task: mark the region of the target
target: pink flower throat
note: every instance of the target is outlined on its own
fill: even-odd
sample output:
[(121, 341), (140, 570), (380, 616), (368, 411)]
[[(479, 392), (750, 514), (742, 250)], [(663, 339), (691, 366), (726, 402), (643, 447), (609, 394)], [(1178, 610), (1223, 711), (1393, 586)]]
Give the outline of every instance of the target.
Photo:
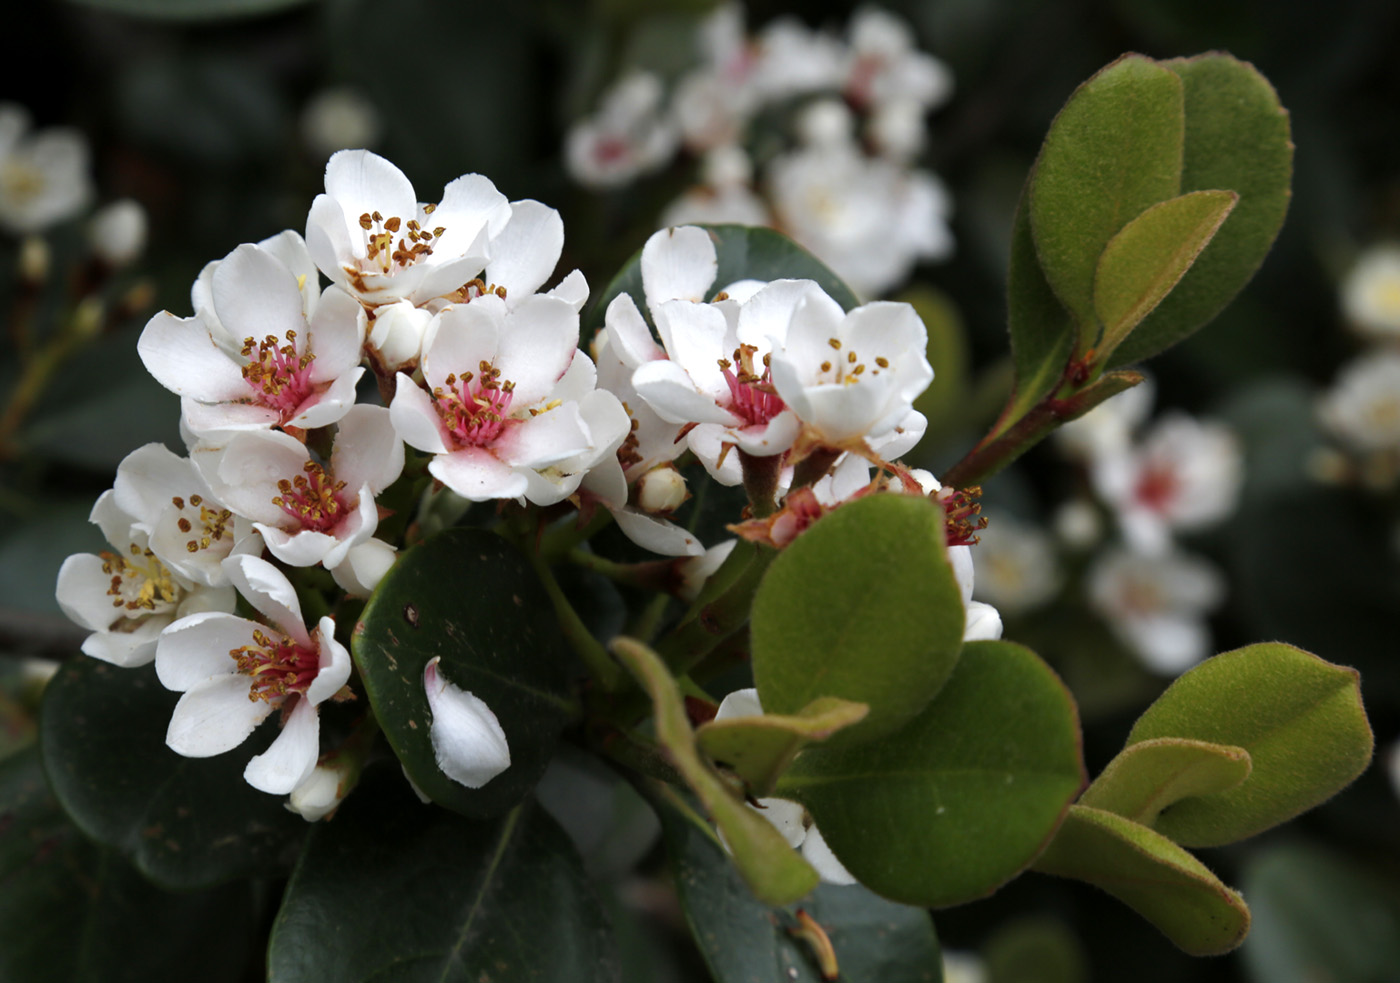
[(230, 650), (230, 655), (237, 662), (237, 671), (252, 678), (248, 699), (255, 701), (261, 699), (269, 703), (278, 703), (290, 693), (305, 693), (319, 672), (319, 651), (315, 648), (304, 648), (279, 633), (254, 630), (254, 644)]
[[(754, 372), (753, 357), (758, 350), (752, 345), (741, 345), (734, 353), (733, 363), (728, 359), (720, 359), (719, 364), (731, 395), (730, 411), (744, 420), (746, 426), (765, 424), (787, 408), (781, 398), (777, 395), (772, 383), (768, 356), (762, 357), (763, 369), (761, 374)], [(732, 369), (737, 362), (739, 370), (737, 374)]]
[(436, 410), (458, 447), (490, 445), (499, 437), (508, 420), (509, 408), (513, 398), (514, 382), (500, 380), (500, 371), (483, 359), (476, 374), (467, 371), (460, 378), (454, 374), (447, 375), (444, 387), (435, 387), (432, 393)]
[(287, 343), (279, 347), (276, 337), (269, 334), (259, 343), (252, 337), (245, 338), (241, 354), (250, 361), (241, 369), (243, 377), (253, 391), (255, 403), (278, 411), (284, 421), (291, 417), (313, 391), (310, 366), (316, 356), (312, 352), (298, 353), (295, 346), (296, 331), (288, 331), (285, 335)]
[(304, 529), (320, 532), (330, 532), (352, 509), (341, 494), (346, 485), (344, 481), (338, 481), (314, 461), (307, 461), (303, 466), (303, 473), (291, 480), (283, 479), (278, 481), (279, 494), (271, 500)]

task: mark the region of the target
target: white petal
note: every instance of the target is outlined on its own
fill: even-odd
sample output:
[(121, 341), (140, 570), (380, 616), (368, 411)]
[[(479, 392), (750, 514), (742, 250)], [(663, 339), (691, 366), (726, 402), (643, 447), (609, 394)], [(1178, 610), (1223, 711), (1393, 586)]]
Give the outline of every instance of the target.
[(485, 703), (470, 692), (455, 686), (438, 672), (439, 658), (434, 657), (424, 668), (424, 684), (432, 718), (430, 736), (439, 768), (450, 778), (470, 788), (480, 788), (510, 766), (510, 755), (506, 736), (495, 715)]
[(111, 575), (104, 572), (102, 559), (93, 554), (74, 554), (65, 559), (58, 574), (56, 586), (56, 598), (61, 608), (70, 620), (82, 627), (94, 631), (106, 631), (126, 612), (123, 607), (114, 605), (107, 592), (111, 582)]
[(567, 275), (557, 286), (546, 292), (546, 296), (556, 297), (569, 303), (578, 313), (586, 303), (589, 296), (589, 288), (586, 280), (580, 270), (574, 270)]
[(580, 415), (578, 403), (567, 403), (562, 406), (522, 421), (506, 430), (496, 442), (496, 451), (502, 461), (512, 466), (537, 469), (565, 460), (591, 448), (591, 436)]
[(169, 616), (151, 616), (131, 631), (96, 632), (85, 639), (81, 646), (83, 653), (93, 658), (124, 668), (132, 668), (148, 664), (154, 659), (157, 649), (157, 639), (170, 622)]
[(310, 647), (310, 640), (294, 589), (284, 574), (269, 562), (251, 555), (234, 555), (225, 560), (222, 566), (235, 587), (251, 606), (300, 646)]
[(507, 301), (513, 304), (536, 292), (551, 275), (561, 253), (564, 241), (563, 222), (556, 210), (533, 200), (511, 202), (510, 220), (491, 244), (492, 261), (486, 266), (485, 279), (488, 284), (504, 286), (507, 290)]
[(311, 530), (297, 529), (290, 531), (256, 522), (255, 527), (262, 535), (267, 548), (275, 558), (290, 566), (297, 567), (308, 567), (320, 564), (339, 543), (335, 536)]
[(737, 422), (736, 417), (727, 410), (716, 404), (713, 396), (698, 389), (683, 367), (672, 361), (663, 359), (644, 363), (633, 373), (632, 384), (638, 393), (661, 419), (671, 424), (706, 423), (728, 426)]
[(700, 228), (687, 226), (662, 230), (652, 235), (644, 246), (641, 259), (641, 269), (647, 305), (654, 310), (660, 304), (669, 300), (703, 301), (718, 271), (716, 250), (708, 232)]
[(448, 454), (439, 454), (429, 464), (429, 472), (455, 493), (471, 501), (482, 501), (518, 497), (524, 494), (528, 486), (527, 479), (508, 465), (498, 460), (487, 451), (479, 448), (467, 448)]
[(806, 836), (806, 829), (804, 825), (804, 810), (801, 804), (793, 801), (779, 798), (762, 798), (757, 800), (758, 813), (778, 830), (790, 846), (796, 847), (802, 844)]
[(301, 351), (305, 343), (306, 323), (301, 292), (295, 276), (278, 258), (255, 245), (246, 243), (239, 246), (224, 259), (214, 273), (212, 286), (214, 306), (222, 325), (237, 339), (252, 337), (260, 341), (268, 335), (274, 336), (279, 345), (285, 343), (287, 332), (294, 332), (299, 341), (296, 347)]
[(172, 496), (207, 492), (203, 482), (196, 474), (190, 461), (175, 454), (161, 443), (149, 443), (128, 454), (118, 467), (113, 489), (116, 502), (122, 510), (143, 523), (146, 532), (151, 532), (154, 523), (163, 510), (170, 505)]
[(379, 539), (370, 539), (351, 548), (342, 562), (330, 571), (338, 586), (354, 597), (367, 598), (394, 563), (397, 553), (394, 547)]
[(365, 369), (357, 367), (335, 379), (325, 391), (310, 397), (297, 409), (297, 413), (284, 423), (303, 429), (314, 429), (334, 423), (341, 419), (355, 403), (357, 384)]
[(1001, 638), (1003, 628), (1000, 615), (996, 608), (983, 602), (972, 601), (967, 604), (965, 618), (965, 627), (962, 641), (994, 640)]
[[(328, 159), (325, 174), (326, 193), (337, 201), (343, 210), (345, 223), (354, 223), (355, 232), (360, 232), (358, 220), (361, 214), (379, 211), (385, 218), (400, 217), (405, 221), (417, 215), (417, 202), (413, 187), (401, 170), (383, 157), (365, 150), (341, 150)], [(357, 254), (364, 256), (362, 245)]]
[(544, 296), (532, 296), (516, 306), (507, 319), (497, 347), (496, 366), (505, 378), (515, 383), (513, 407), (529, 406), (549, 397), (554, 386), (569, 368), (574, 358), (578, 335), (578, 315), (567, 302)]
[(704, 552), (703, 544), (690, 532), (672, 522), (628, 508), (611, 509), (613, 517), (619, 528), (627, 538), (637, 545), (652, 552), (668, 556), (698, 556)]
[(172, 750), (187, 757), (207, 757), (227, 751), (241, 744), (274, 708), (265, 701), (249, 699), (249, 679), (239, 673), (210, 678), (184, 694), (175, 707), (166, 737), (166, 743)]
[(340, 422), (332, 450), (331, 467), (337, 481), (344, 481), (349, 488), (369, 487), (371, 494), (377, 495), (399, 477), (404, 465), (403, 441), (394, 429), (390, 409), (362, 403), (353, 407)]
[(971, 601), (974, 585), (974, 567), (970, 546), (952, 546), (947, 549), (948, 558), (952, 566), (955, 578), (960, 590), (964, 605), (968, 605)]
[(199, 437), (207, 437), (226, 431), (264, 429), (277, 425), (280, 421), (280, 414), (276, 410), (254, 404), (225, 403), (205, 404), (186, 397), (181, 404), (181, 424)]
[(341, 792), (342, 778), (340, 772), (334, 768), (317, 765), (307, 777), (293, 789), (286, 807), (310, 822), (318, 821), (333, 811), (343, 799)]
[(244, 778), (252, 787), (271, 794), (288, 794), (311, 774), (319, 755), (319, 719), (315, 708), (306, 699), (298, 699), (277, 737), (265, 752), (253, 757), (245, 767)]
[(762, 709), (757, 690), (751, 687), (733, 691), (724, 697), (720, 704), (714, 719), (719, 720), (741, 717), (752, 717), (764, 715)]
[(808, 830), (801, 847), (802, 855), (816, 870), (824, 883), (843, 886), (857, 883), (856, 879), (841, 863), (827, 844), (816, 826), (812, 825)]
[(340, 287), (333, 285), (326, 288), (309, 325), (304, 329), (307, 335), (304, 348), (314, 353), (310, 376), (312, 383), (319, 386), (350, 373), (360, 363), (367, 326), (367, 317), (361, 303)]
[(605, 314), (605, 324), (610, 345), (614, 346), (618, 357), (628, 368), (636, 368), (645, 362), (666, 357), (665, 353), (652, 337), (651, 331), (631, 296), (621, 292), (610, 303)]
[[(161, 684), (172, 691), (187, 691), (213, 677), (235, 673), (237, 666), (231, 651), (254, 643), (254, 632), (262, 627), (256, 623), (227, 613), (207, 612), (183, 618), (171, 625), (161, 636), (156, 651), (156, 671)], [(248, 681), (244, 679), (244, 691), (246, 696)]]
[(138, 352), (147, 370), (162, 386), (180, 395), (211, 402), (243, 398), (252, 392), (241, 372), (241, 366), (216, 345), (209, 329), (199, 317), (178, 318), (168, 312), (160, 312), (150, 319), (138, 340)]
[(318, 623), (317, 638), (319, 645), (319, 663), (318, 674), (306, 691), (307, 699), (314, 705), (318, 705), (336, 694), (348, 681), (352, 664), (349, 651), (334, 638), (335, 625), (331, 617), (322, 617)]
[(441, 455), (449, 450), (444, 437), (444, 427), (430, 396), (413, 382), (410, 377), (402, 373), (397, 373), (395, 395), (390, 407), (390, 418), (396, 432), (406, 443), (420, 450)]

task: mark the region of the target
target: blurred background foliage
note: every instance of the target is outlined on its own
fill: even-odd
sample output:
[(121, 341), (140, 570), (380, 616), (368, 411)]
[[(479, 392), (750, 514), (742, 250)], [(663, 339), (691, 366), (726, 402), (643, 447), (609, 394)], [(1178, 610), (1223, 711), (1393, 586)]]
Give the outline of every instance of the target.
[[(1153, 362), (1159, 404), (1227, 418), (1243, 437), (1248, 462), (1243, 505), (1226, 527), (1190, 542), (1229, 571), (1230, 601), (1212, 621), (1218, 651), (1277, 637), (1358, 669), (1380, 749), (1378, 764), (1341, 797), (1277, 831), (1204, 857), (1252, 903), (1256, 928), (1241, 953), (1205, 962), (1182, 956), (1132, 911), (1080, 885), (1026, 875), (987, 901), (935, 914), (945, 948), (981, 951), (993, 983), (1099, 980), (1357, 983), (1394, 979), (1400, 962), (1400, 808), (1384, 760), (1400, 729), (1396, 495), (1315, 484), (1304, 465), (1321, 438), (1312, 412), (1315, 395), (1362, 346), (1338, 312), (1337, 283), (1366, 245), (1400, 237), (1400, 5), (1348, 0), (1318, 5), (1181, 0), (890, 0), (928, 50), (953, 68), (956, 94), (933, 118), (925, 162), (952, 190), (956, 255), (915, 275), (937, 350), (925, 463), (936, 470), (955, 462), (995, 411), (1008, 380), (1003, 287), (1012, 213), (1027, 170), (1053, 115), (1075, 86), (1125, 50), (1161, 59), (1220, 48), (1257, 65), (1289, 108), (1297, 150), (1293, 206), (1276, 248), (1250, 286), (1210, 328)], [(712, 5), (701, 0), (525, 0), (494, 6), (436, 0), (91, 0), (33, 5), (6, 25), (11, 49), (36, 58), (7, 77), (1, 97), (28, 107), (37, 126), (76, 125), (90, 138), (100, 201), (133, 196), (150, 212), (149, 247), (138, 269), (108, 286), (104, 333), (64, 366), (27, 417), (15, 449), (0, 460), (0, 645), (8, 654), (67, 654), (80, 639), (53, 602), (53, 576), (65, 555), (103, 547), (86, 514), (126, 453), (148, 440), (177, 442), (177, 401), (141, 370), (134, 340), (154, 310), (190, 313), (189, 287), (202, 266), (240, 244), (303, 225), (328, 152), (306, 140), (302, 119), (310, 100), (330, 87), (348, 87), (372, 105), (380, 125), (372, 146), (399, 165), (426, 199), (457, 174), (482, 171), (510, 198), (534, 197), (561, 210), (568, 236), (560, 269), (582, 268), (596, 296), (651, 229), (661, 207), (694, 179), (688, 160), (626, 190), (596, 194), (569, 182), (562, 167), (562, 135), (625, 65), (643, 65), (672, 80), (691, 62), (693, 25)], [(1136, 667), (1093, 620), (1063, 605), (1009, 624), (1007, 635), (1034, 646), (1065, 674), (1082, 702), (1090, 774), (1110, 760), (1139, 709), (1163, 684)], [(987, 486), (986, 503), (1041, 520), (1083, 480), (1043, 447)], [(757, 0), (747, 6), (750, 29), (785, 13), (839, 28), (854, 4)], [(34, 304), (33, 331), (41, 340), (67, 318), (68, 278), (53, 275)], [(49, 233), (56, 271), (78, 263), (83, 238), (75, 223)], [(17, 298), (18, 239), (0, 240), (0, 291)], [(20, 711), (8, 713), (0, 748), (23, 742), (33, 723)], [(128, 311), (119, 297), (142, 277), (154, 291)], [(0, 364), (0, 393), (13, 390), (17, 368), (10, 357)]]

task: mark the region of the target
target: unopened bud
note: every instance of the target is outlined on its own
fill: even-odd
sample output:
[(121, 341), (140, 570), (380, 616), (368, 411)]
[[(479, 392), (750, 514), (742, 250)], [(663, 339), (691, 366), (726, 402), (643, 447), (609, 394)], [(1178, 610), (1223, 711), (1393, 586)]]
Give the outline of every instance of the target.
[(834, 100), (822, 100), (812, 104), (802, 111), (797, 123), (799, 138), (805, 144), (812, 147), (831, 147), (850, 143), (854, 124), (853, 116), (844, 103)]
[(674, 468), (669, 466), (662, 466), (645, 473), (637, 482), (636, 502), (643, 511), (653, 514), (666, 514), (673, 511), (686, 501), (688, 494), (685, 478)]
[(381, 306), (377, 312), (369, 333), (368, 342), (377, 351), (382, 362), (386, 368), (395, 368), (415, 362), (419, 358), (421, 345), (424, 333), (433, 316), (429, 311), (416, 307), (408, 301), (400, 301), (393, 304)]
[(113, 269), (124, 267), (137, 259), (144, 250), (147, 238), (147, 217), (145, 209), (134, 199), (123, 199), (105, 206), (94, 215), (89, 225), (89, 241), (94, 252), (101, 261)]
[(51, 263), (51, 252), (46, 240), (37, 235), (31, 235), (24, 238), (21, 244), (18, 265), (21, 278), (32, 284), (38, 284), (47, 279)]
[(1097, 543), (1102, 535), (1102, 522), (1096, 507), (1081, 498), (1066, 503), (1057, 510), (1053, 519), (1053, 526), (1057, 535), (1066, 546), (1075, 549), (1088, 549)]
[(79, 303), (74, 313), (71, 328), (74, 335), (82, 339), (94, 339), (101, 333), (105, 319), (105, 310), (102, 300), (96, 296), (88, 296)]
[(345, 88), (332, 88), (320, 92), (307, 104), (301, 118), (302, 137), (311, 153), (317, 157), (326, 157), (338, 150), (350, 148), (370, 148), (378, 144), (382, 129), (380, 116), (373, 103), (356, 90)]
[(309, 822), (318, 821), (336, 809), (343, 799), (346, 790), (342, 790), (344, 776), (338, 768), (318, 764), (309, 776), (293, 789), (285, 806), (288, 810), (296, 813)]

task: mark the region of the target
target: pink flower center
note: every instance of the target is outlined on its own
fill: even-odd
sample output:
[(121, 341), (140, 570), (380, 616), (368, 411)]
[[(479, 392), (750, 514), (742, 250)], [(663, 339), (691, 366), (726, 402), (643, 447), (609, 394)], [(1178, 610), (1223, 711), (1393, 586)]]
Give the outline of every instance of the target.
[[(446, 232), (445, 227), (437, 227), (431, 230), (424, 229), (416, 218), (405, 222), (398, 216), (384, 218), (379, 211), (360, 215), (358, 222), (366, 234), (367, 262), (384, 274), (411, 266), (432, 254), (435, 242)], [(424, 214), (431, 214), (434, 206), (424, 206)]]
[(1181, 492), (1181, 485), (1175, 469), (1168, 464), (1156, 463), (1149, 463), (1142, 469), (1134, 488), (1134, 497), (1143, 506), (1154, 511), (1165, 512)]
[(316, 462), (308, 461), (303, 465), (303, 473), (291, 480), (283, 479), (278, 481), (279, 494), (271, 500), (304, 529), (325, 533), (331, 531), (353, 508), (341, 494), (346, 485), (344, 481), (337, 481)]
[(449, 373), (443, 387), (435, 387), (432, 393), (436, 410), (458, 447), (488, 445), (497, 440), (508, 422), (508, 412), (513, 396), (514, 382), (500, 380), (500, 371), (483, 359), (476, 374), (467, 371), (460, 377)]
[[(768, 355), (762, 358), (763, 369), (761, 373), (754, 372), (753, 357), (758, 350), (752, 345), (742, 345), (734, 351), (733, 363), (728, 359), (720, 359), (719, 364), (731, 395), (730, 411), (744, 420), (746, 427), (765, 424), (787, 408), (773, 387)], [(733, 370), (736, 364), (738, 368), (737, 375)]]
[(251, 337), (245, 338), (241, 354), (250, 361), (241, 369), (243, 377), (253, 391), (255, 403), (277, 410), (284, 421), (291, 417), (313, 391), (310, 367), (315, 357), (313, 352), (298, 353), (295, 346), (296, 331), (287, 331), (286, 344), (279, 346), (276, 336), (268, 335), (260, 343)]
[(269, 633), (259, 629), (254, 632), (254, 644), (232, 649), (229, 654), (237, 662), (237, 671), (252, 678), (248, 699), (255, 701), (261, 699), (269, 703), (278, 703), (290, 693), (304, 693), (319, 672), (319, 653), (316, 647), (302, 647), (280, 633)]

